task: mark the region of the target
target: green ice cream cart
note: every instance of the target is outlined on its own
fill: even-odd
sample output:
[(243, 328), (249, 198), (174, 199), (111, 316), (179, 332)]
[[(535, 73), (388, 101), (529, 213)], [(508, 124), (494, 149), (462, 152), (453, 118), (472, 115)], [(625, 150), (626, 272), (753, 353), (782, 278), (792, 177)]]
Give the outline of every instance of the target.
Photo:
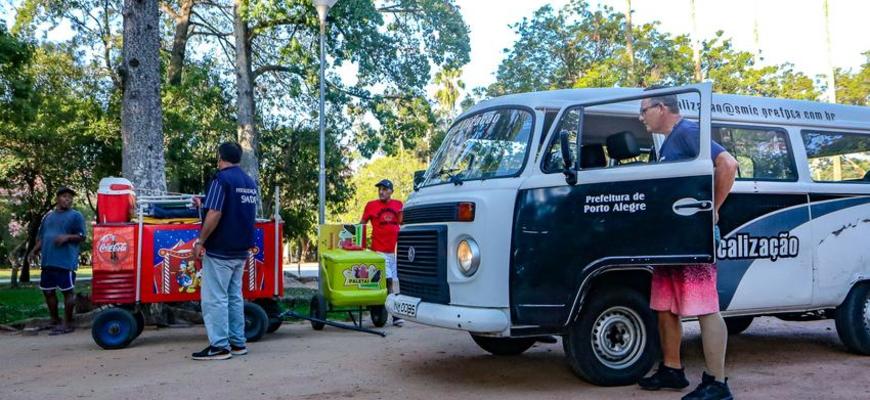
[[(378, 253), (365, 249), (365, 226), (360, 224), (327, 224), (321, 226), (318, 241), (320, 254), (319, 273), (319, 292), (311, 298), (309, 316), (321, 320), (326, 320), (326, 313), (332, 311), (347, 311), (356, 325), (357, 319), (353, 318), (353, 311), (358, 312), (360, 327), (362, 322), (362, 311), (368, 308), (373, 323), (377, 328), (386, 325), (388, 315), (384, 304), (387, 296), (385, 262), (383, 257)], [(316, 330), (323, 329), (324, 323), (311, 320), (312, 327)]]

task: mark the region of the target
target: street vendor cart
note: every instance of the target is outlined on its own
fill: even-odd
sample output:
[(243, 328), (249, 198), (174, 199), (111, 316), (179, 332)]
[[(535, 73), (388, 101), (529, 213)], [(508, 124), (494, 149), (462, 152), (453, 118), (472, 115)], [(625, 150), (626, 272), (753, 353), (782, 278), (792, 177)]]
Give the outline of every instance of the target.
[[(105, 307), (95, 318), (92, 327), (92, 336), (96, 343), (104, 349), (125, 348), (142, 332), (145, 322), (142, 310), (145, 304), (159, 303), (191, 302), (200, 300), (201, 260), (194, 259), (193, 248), (200, 229), (200, 222), (183, 218), (148, 218), (144, 213), (149, 206), (190, 202), (192, 195), (140, 197), (135, 200), (136, 218), (129, 220), (114, 207), (135, 203), (131, 200), (104, 199), (98, 207), (98, 220), (93, 229), (93, 258), (92, 303)], [(245, 264), (242, 280), (245, 320), (245, 334), (249, 342), (259, 340), (265, 333), (277, 330), (281, 323), (277, 300), (283, 293), (282, 252), (281, 242), (283, 226), (277, 213), (272, 220), (258, 220), (256, 224), (256, 245), (251, 248)], [(100, 194), (112, 198), (112, 187), (104, 191), (102, 186)], [(124, 185), (115, 183), (116, 189)]]
[(312, 327), (316, 330), (322, 330), (328, 312), (345, 311), (353, 319), (353, 311), (357, 311), (359, 318), (353, 320), (361, 328), (362, 322), (362, 312), (365, 308), (369, 311), (373, 325), (383, 327), (386, 323), (388, 315), (384, 305), (387, 296), (385, 262), (383, 256), (365, 248), (366, 234), (365, 225), (359, 224), (321, 224), (318, 239), (318, 247), (320, 251), (319, 276), (320, 287), (318, 293), (311, 298), (309, 307)]

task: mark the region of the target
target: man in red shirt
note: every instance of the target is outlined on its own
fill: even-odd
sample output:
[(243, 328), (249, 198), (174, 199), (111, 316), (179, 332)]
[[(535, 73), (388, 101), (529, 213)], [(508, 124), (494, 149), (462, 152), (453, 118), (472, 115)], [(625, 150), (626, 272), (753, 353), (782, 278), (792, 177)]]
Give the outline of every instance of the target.
[[(366, 205), (360, 223), (367, 224), (370, 220), (372, 224), (372, 236), (371, 249), (384, 256), (386, 269), (387, 287), (389, 293), (396, 292), (398, 286), (396, 252), (396, 247), (403, 205), (401, 201), (390, 199), (393, 192), (393, 183), (387, 179), (383, 179), (375, 185), (378, 189), (378, 200), (369, 201)], [(399, 318), (393, 317), (393, 325), (401, 327), (405, 321)]]

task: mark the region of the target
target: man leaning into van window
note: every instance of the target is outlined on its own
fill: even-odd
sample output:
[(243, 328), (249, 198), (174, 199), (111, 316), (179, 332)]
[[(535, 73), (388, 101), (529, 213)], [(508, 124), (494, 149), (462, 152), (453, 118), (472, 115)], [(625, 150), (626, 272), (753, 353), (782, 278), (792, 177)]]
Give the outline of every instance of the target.
[[(700, 323), (706, 369), (697, 388), (682, 399), (732, 399), (725, 372), (725, 357), (727, 342), (727, 328), (720, 314), (717, 287), (717, 272), (715, 263), (674, 267), (654, 267), (651, 291), (651, 308), (658, 312), (658, 320), (663, 359), (655, 373), (639, 381), (639, 386), (646, 390), (671, 389), (682, 389), (690, 385), (681, 363), (680, 350), (682, 335), (681, 317), (697, 317)], [(700, 146), (700, 129), (698, 123), (681, 118), (676, 94), (642, 99), (639, 119), (650, 133), (659, 133), (667, 135), (659, 152), (659, 162), (669, 162), (697, 158)], [(735, 179), (738, 162), (719, 144), (712, 140), (711, 147), (711, 158), (715, 166), (714, 179), (714, 222), (718, 222), (718, 210), (728, 195)], [(717, 225), (714, 233), (717, 244), (720, 238)]]

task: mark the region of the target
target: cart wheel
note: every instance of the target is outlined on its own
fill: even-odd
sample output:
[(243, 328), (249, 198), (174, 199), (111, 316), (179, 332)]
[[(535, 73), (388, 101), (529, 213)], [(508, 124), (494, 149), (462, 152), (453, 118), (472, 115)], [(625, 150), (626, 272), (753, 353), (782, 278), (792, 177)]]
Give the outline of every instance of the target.
[[(315, 318), (322, 320), (326, 320), (327, 304), (325, 298), (320, 294), (315, 294), (311, 299), (310, 303), (309, 314), (310, 317)], [(322, 330), (325, 325), (323, 322), (311, 321), (311, 325), (314, 330)]]
[(133, 314), (128, 310), (116, 307), (113, 307), (100, 312), (93, 321), (92, 328), (92, 336), (95, 342), (103, 349), (118, 349), (126, 347), (134, 339), (137, 328), (137, 321)]
[(372, 306), (368, 307), (370, 314), (372, 322), (375, 327), (382, 327), (386, 325), (388, 318), (388, 314), (385, 306), (381, 305), (379, 306)]
[(255, 342), (261, 339), (266, 332), (269, 322), (268, 316), (261, 306), (250, 302), (245, 302), (244, 305), (245, 327), (245, 334), (247, 342)]
[(255, 302), (263, 308), (267, 315), (269, 320), (267, 328), (265, 333), (273, 333), (279, 329), (283, 321), (279, 316), (281, 312), (280, 308), (278, 304), (275, 300), (269, 299), (262, 299)]
[(133, 339), (138, 338), (142, 332), (143, 332), (145, 323), (144, 314), (140, 311), (136, 311), (133, 315), (136, 322), (136, 330)]

